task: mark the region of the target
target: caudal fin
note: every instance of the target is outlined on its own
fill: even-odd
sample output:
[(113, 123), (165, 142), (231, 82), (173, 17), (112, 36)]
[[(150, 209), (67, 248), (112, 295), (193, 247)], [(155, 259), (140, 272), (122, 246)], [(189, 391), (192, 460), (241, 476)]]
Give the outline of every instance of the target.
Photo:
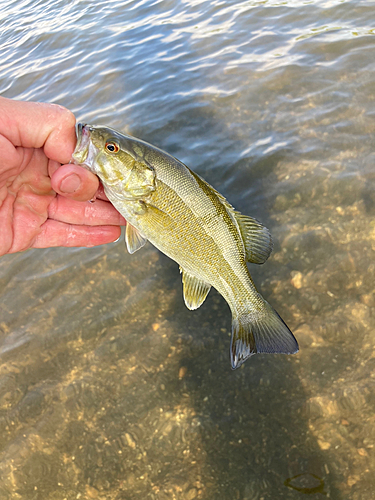
[(239, 316), (234, 316), (232, 326), (232, 335), (230, 353), (232, 369), (236, 369), (248, 358), (254, 354), (259, 353), (274, 353), (293, 354), (298, 352), (299, 347), (296, 339), (288, 327), (274, 309), (264, 300), (262, 309)]

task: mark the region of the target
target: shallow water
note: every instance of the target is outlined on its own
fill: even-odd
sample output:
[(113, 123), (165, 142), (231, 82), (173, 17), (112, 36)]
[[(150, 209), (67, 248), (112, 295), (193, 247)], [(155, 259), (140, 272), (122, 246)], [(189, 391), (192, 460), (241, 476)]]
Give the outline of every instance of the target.
[(374, 258), (375, 243), (374, 144), (375, 120), (375, 2), (354, 0), (210, 2), (198, 1), (42, 1), (0, 2), (0, 93), (6, 97), (59, 103), (73, 110), (78, 120), (109, 125), (153, 143), (181, 159), (217, 188), (238, 209), (261, 220), (272, 232), (276, 246), (266, 265), (250, 267), (256, 284), (289, 325), (301, 344), (296, 356), (254, 356), (239, 370), (231, 372), (229, 358), (230, 309), (214, 290), (202, 307), (193, 313), (184, 307), (178, 266), (149, 245), (130, 257), (122, 241), (98, 248), (35, 250), (0, 258), (0, 499), (109, 499), (200, 499), (249, 500), (320, 498), (371, 500), (374, 492), (375, 441)]

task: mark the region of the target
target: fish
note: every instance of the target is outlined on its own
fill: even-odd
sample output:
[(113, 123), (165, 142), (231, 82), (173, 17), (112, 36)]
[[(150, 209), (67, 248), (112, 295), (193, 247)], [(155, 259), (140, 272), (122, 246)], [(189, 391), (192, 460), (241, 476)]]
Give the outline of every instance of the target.
[(239, 368), (248, 358), (257, 353), (274, 353), (293, 354), (299, 351), (298, 344), (292, 332), (278, 314), (257, 290), (247, 267), (247, 263), (263, 264), (272, 252), (273, 244), (270, 231), (255, 218), (241, 214), (217, 191), (195, 172), (166, 152), (142, 140), (119, 132), (107, 126), (76, 123), (77, 144), (72, 156), (72, 162), (82, 166), (98, 176), (108, 199), (126, 220), (125, 238), (127, 249), (131, 255), (142, 247), (148, 241), (178, 264), (182, 275), (183, 297), (187, 309), (194, 310), (202, 305), (213, 286), (226, 301), (232, 313), (232, 330), (230, 348), (231, 369)]

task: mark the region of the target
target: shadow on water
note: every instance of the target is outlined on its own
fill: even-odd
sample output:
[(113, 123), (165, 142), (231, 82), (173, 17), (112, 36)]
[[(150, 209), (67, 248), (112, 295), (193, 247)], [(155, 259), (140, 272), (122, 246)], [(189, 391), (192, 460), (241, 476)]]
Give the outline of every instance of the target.
[[(313, 498), (322, 498), (326, 495), (332, 498), (342, 498), (339, 490), (340, 478), (316, 439), (309, 430), (306, 417), (308, 397), (296, 371), (299, 357), (271, 356), (254, 356), (238, 371), (232, 372), (229, 365), (230, 315), (226, 302), (213, 290), (203, 307), (193, 313), (181, 307), (181, 298), (177, 297), (172, 316), (167, 317), (173, 333), (172, 344), (182, 346), (177, 365), (169, 374), (167, 382), (163, 382), (169, 394), (179, 392), (189, 400), (194, 412), (192, 420), (199, 448), (188, 451), (194, 462), (200, 463), (196, 456), (203, 453), (202, 468), (207, 498), (240, 499), (297, 498), (297, 493), (309, 495)], [(265, 297), (271, 296), (270, 271), (265, 263), (265, 268), (252, 266), (251, 271)], [(250, 166), (253, 173), (247, 173), (247, 180), (261, 199), (262, 181), (256, 172), (265, 166), (263, 161)], [(276, 296), (271, 302), (289, 324), (288, 311), (279, 309)], [(267, 160), (267, 174), (263, 171), (263, 178), (272, 176), (272, 161)], [(245, 213), (253, 213), (250, 207), (234, 203), (232, 195), (231, 201)], [(263, 222), (268, 220), (264, 211), (260, 217)]]

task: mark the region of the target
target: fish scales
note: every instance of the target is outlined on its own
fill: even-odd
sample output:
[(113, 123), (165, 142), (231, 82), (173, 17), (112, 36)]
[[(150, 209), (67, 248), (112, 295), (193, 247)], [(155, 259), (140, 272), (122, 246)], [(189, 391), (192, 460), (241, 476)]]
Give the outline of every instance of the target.
[[(218, 290), (237, 312), (241, 311), (241, 302), (245, 303), (249, 293), (257, 294), (253, 287), (245, 264), (243, 243), (238, 231), (232, 220), (215, 193), (203, 189), (199, 182), (188, 169), (178, 169), (175, 177), (170, 174), (170, 170), (166, 168), (166, 164), (153, 162), (154, 167), (157, 174), (157, 189), (149, 195), (150, 204), (171, 217), (171, 224), (157, 224), (158, 217), (151, 211), (145, 214), (126, 215), (130, 222), (134, 224), (147, 239), (171, 258), (179, 263), (182, 268), (189, 271), (208, 283), (215, 281)], [(235, 290), (238, 296), (237, 305), (235, 301)], [(122, 207), (121, 201), (118, 205), (119, 211)], [(233, 246), (238, 250), (233, 252)]]
[[(186, 167), (182, 168), (176, 161), (175, 164), (177, 175), (172, 175), (167, 160), (171, 161), (168, 157), (166, 162), (159, 162), (156, 167), (158, 183), (161, 189), (157, 189), (151, 195), (151, 202), (154, 203), (176, 220), (177, 229), (174, 234), (178, 239), (178, 246), (172, 240), (170, 245), (164, 245), (166, 254), (178, 262), (185, 269), (193, 271), (190, 267), (195, 267), (195, 274), (211, 283), (214, 278), (220, 278), (224, 275), (228, 284), (231, 288), (239, 286), (238, 281), (239, 279), (244, 287), (243, 293), (247, 292), (252, 283), (245, 264), (244, 255), (244, 246), (237, 227), (215, 193)], [(175, 245), (179, 255), (172, 255), (169, 249)], [(188, 266), (187, 259), (193, 260), (193, 266)], [(158, 242), (149, 238), (154, 245), (159, 247)], [(223, 256), (227, 263), (218, 263)], [(224, 290), (218, 290), (223, 296), (227, 295)], [(166, 197), (167, 185), (171, 191)], [(196, 262), (204, 264), (197, 269)], [(206, 275), (209, 268), (211, 272), (211, 276)], [(184, 235), (189, 231), (189, 239)], [(177, 209), (177, 200), (181, 201)], [(190, 244), (188, 249), (184, 243)], [(178, 238), (181, 233), (184, 238)]]
[[(228, 214), (220, 213), (214, 203), (205, 214), (200, 210), (200, 216), (179, 197), (175, 195), (172, 189), (164, 185), (160, 190), (156, 190), (150, 197), (152, 203), (171, 215), (175, 223), (173, 234), (168, 230), (156, 236), (152, 235), (149, 239), (155, 246), (160, 247), (158, 240), (162, 240), (165, 253), (180, 264), (183, 269), (189, 271), (208, 283), (219, 277), (219, 269), (221, 276), (225, 276), (225, 280), (233, 290), (241, 286), (241, 279), (248, 284), (249, 277), (246, 272), (246, 267), (240, 264), (244, 262), (244, 257), (238, 252), (231, 252), (226, 259), (225, 250), (229, 245), (240, 244), (236, 240), (237, 232), (229, 230), (225, 218), (229, 219)], [(221, 236), (215, 239), (214, 234), (219, 231)], [(220, 294), (226, 296), (225, 290), (219, 289)], [(211, 200), (205, 200), (207, 205), (211, 204)], [(235, 271), (238, 267), (238, 276)], [(169, 196), (164, 195), (169, 191)]]
[(272, 239), (267, 229), (253, 218), (240, 214), (211, 186), (178, 160), (148, 143), (106, 127), (77, 124), (77, 144), (73, 157), (74, 162), (83, 166), (99, 176), (108, 198), (127, 221), (126, 240), (128, 251), (132, 253), (142, 247), (148, 240), (160, 250), (179, 264), (182, 275), (184, 300), (188, 308), (195, 309), (201, 306), (213, 285), (227, 302), (232, 312), (232, 335), (230, 353), (232, 368), (237, 368), (248, 358), (256, 353), (294, 353), (298, 351), (298, 344), (292, 333), (280, 317), (256, 289), (245, 262), (263, 263), (268, 257), (272, 249)]

